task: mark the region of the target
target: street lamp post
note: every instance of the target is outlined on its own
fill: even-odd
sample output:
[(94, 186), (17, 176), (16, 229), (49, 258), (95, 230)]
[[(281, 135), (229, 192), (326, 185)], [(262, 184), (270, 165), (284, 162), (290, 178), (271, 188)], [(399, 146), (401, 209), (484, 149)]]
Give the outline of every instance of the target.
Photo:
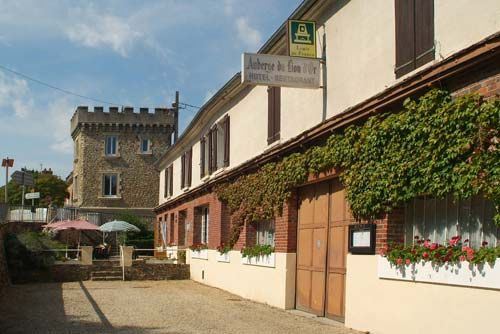
[(4, 199), (5, 203), (8, 203), (8, 186), (7, 188), (8, 182), (8, 171), (9, 167), (13, 167), (14, 161), (14, 159), (9, 159), (8, 157), (2, 160), (2, 167), (4, 167), (6, 168), (5, 181), (5, 195)]

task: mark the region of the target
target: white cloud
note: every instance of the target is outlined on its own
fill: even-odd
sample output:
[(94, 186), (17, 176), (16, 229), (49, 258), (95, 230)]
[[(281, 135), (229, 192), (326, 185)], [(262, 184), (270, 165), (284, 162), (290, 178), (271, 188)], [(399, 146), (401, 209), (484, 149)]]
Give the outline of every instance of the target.
[(132, 48), (137, 39), (141, 37), (142, 33), (136, 31), (123, 19), (116, 16), (108, 15), (99, 15), (92, 10), (83, 11), (79, 10), (78, 12), (84, 13), (83, 18), (84, 22), (77, 23), (66, 28), (65, 32), (67, 37), (72, 41), (87, 47), (96, 48), (110, 47), (116, 52), (122, 56), (127, 57), (129, 52)]
[(224, 0), (224, 14), (227, 16), (229, 16), (233, 14), (234, 0)]
[(26, 80), (8, 76), (0, 72), (0, 115), (0, 127), (2, 132), (15, 135), (39, 137), (45, 137), (51, 142), (50, 147), (53, 150), (60, 153), (72, 153), (72, 141), (69, 128), (70, 120), (76, 102), (73, 98), (66, 97), (51, 99), (48, 104), (42, 102), (38, 99), (34, 99), (34, 94), (31, 90)]
[(66, 154), (71, 154), (73, 151), (73, 142), (70, 133), (70, 120), (74, 110), (75, 103), (65, 96), (64, 98), (57, 99), (50, 103), (47, 108), (48, 112), (48, 116), (46, 119), (50, 120), (46, 125), (50, 132), (52, 137), (52, 143), (49, 147), (55, 151)]
[(0, 107), (11, 110), (19, 118), (27, 118), (33, 109), (34, 104), (27, 81), (23, 79), (12, 78), (7, 76), (0, 72)]
[(248, 18), (244, 17), (239, 17), (236, 21), (237, 35), (239, 40), (247, 46), (253, 50), (258, 49), (261, 44), (261, 33), (256, 29), (250, 26), (248, 22)]

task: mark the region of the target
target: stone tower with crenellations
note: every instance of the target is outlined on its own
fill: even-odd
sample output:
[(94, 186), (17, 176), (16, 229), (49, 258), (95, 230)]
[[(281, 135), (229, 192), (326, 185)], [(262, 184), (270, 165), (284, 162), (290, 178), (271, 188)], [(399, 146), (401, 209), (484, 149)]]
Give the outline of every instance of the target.
[(137, 114), (132, 107), (124, 107), (121, 111), (116, 107), (110, 107), (109, 112), (105, 112), (103, 107), (95, 107), (92, 112), (85, 106), (78, 106), (71, 120), (71, 134), (74, 144), (73, 178), (72, 182), (73, 192), (70, 205), (79, 208), (81, 212), (95, 212), (108, 217), (115, 215), (126, 210), (142, 216), (153, 216), (153, 209), (158, 203), (158, 194), (159, 174), (155, 169), (154, 162), (171, 146), (175, 123), (175, 109), (161, 108), (155, 108), (153, 113), (147, 108), (141, 108)]

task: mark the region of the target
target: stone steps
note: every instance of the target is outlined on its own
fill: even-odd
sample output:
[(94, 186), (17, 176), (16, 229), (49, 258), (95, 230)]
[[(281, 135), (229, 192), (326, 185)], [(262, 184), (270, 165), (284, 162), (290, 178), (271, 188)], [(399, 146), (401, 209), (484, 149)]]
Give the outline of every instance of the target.
[(92, 277), (91, 280), (94, 281), (115, 281), (122, 280), (122, 276), (121, 274), (119, 275), (108, 276), (100, 277)]
[(105, 266), (91, 272), (91, 280), (94, 281), (103, 281), (118, 280), (122, 280), (122, 268), (117, 266)]
[(108, 276), (121, 275), (122, 273), (122, 271), (120, 270), (114, 270), (112, 271), (96, 271), (91, 273), (92, 275), (92, 277), (104, 277)]

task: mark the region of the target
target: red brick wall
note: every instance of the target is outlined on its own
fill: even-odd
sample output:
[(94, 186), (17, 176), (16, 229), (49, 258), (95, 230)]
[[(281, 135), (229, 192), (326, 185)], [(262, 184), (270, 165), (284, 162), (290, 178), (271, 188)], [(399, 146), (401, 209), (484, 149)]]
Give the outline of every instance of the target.
[[(228, 243), (230, 238), (231, 230), (231, 222), (229, 210), (225, 205), (218, 200), (215, 193), (210, 193), (183, 203), (164, 212), (159, 213), (157, 217), (162, 217), (170, 223), (170, 218), (164, 218), (175, 212), (176, 219), (174, 222), (174, 238), (168, 238), (168, 242), (173, 244), (180, 245), (179, 239), (182, 235), (186, 222), (191, 226), (187, 232), (187, 246), (200, 242), (201, 224), (201, 219), (196, 212), (198, 207), (208, 205), (209, 207), (209, 230), (208, 245), (209, 249), (215, 249), (222, 243)], [(275, 246), (277, 252), (296, 252), (297, 206), (297, 200), (295, 192), (291, 199), (284, 205), (283, 214), (275, 219)], [(247, 245), (253, 245), (256, 241), (256, 232), (254, 224), (245, 224), (241, 229), (239, 240), (234, 247), (235, 250), (240, 250)], [(182, 219), (179, 220), (179, 212), (186, 212), (186, 218), (184, 223)], [(155, 239), (157, 242), (156, 246), (161, 245), (161, 240)], [(154, 230), (159, 231), (157, 226)], [(170, 224), (168, 230), (171, 231)]]
[[(208, 247), (213, 250), (222, 242), (222, 236), (228, 239), (228, 232), (221, 233), (221, 225), (229, 226), (229, 218), (225, 216), (227, 211), (222, 204), (217, 198), (215, 193), (209, 193), (185, 202), (174, 208), (172, 208), (158, 214), (159, 216), (168, 215), (174, 213), (175, 217), (174, 224), (174, 237), (169, 239), (169, 243), (178, 245), (182, 245), (182, 238), (185, 231), (187, 242), (185, 246), (189, 246), (195, 243), (199, 243), (201, 239), (201, 221), (199, 215), (195, 213), (195, 209), (201, 206), (209, 206), (209, 226)], [(179, 212), (185, 212), (185, 220), (181, 214), (179, 220)]]
[(453, 92), (453, 95), (462, 95), (472, 93), (477, 93), (488, 99), (496, 96), (500, 96), (500, 66), (498, 66), (498, 62), (493, 62), (488, 64), (484, 64), (481, 68), (458, 77), (452, 80), (446, 84), (446, 88)]

